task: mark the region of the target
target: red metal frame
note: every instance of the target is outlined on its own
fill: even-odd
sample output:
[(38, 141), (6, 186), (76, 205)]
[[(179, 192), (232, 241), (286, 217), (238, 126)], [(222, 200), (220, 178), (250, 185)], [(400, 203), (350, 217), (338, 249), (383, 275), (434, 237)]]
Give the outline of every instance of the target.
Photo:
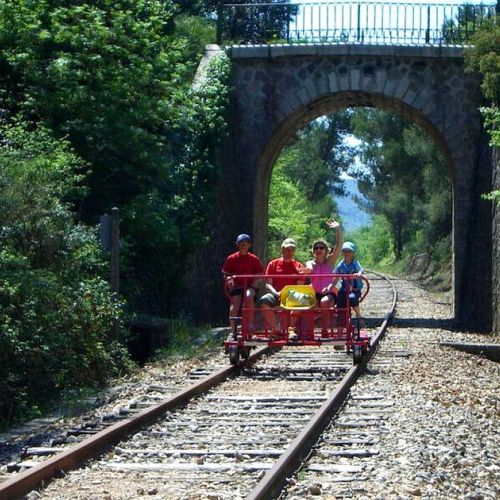
[[(303, 310), (295, 310), (279, 306), (271, 310), (275, 315), (278, 328), (273, 331), (270, 326), (266, 324), (259, 307), (245, 308), (245, 294), (249, 282), (276, 278), (275, 275), (235, 275), (227, 278), (238, 278), (243, 280), (245, 284), (241, 309), (241, 325), (237, 326), (236, 338), (224, 342), (226, 349), (236, 346), (240, 349), (255, 347), (259, 345), (267, 345), (271, 347), (281, 347), (285, 345), (301, 345), (318, 346), (324, 344), (344, 346), (349, 352), (359, 345), (363, 353), (367, 351), (369, 344), (369, 338), (364, 330), (357, 331), (351, 317), (351, 307), (349, 299), (346, 299), (347, 307), (341, 308), (334, 306), (325, 310), (318, 306)], [(359, 301), (362, 302), (369, 292), (370, 288), (369, 281), (363, 276), (339, 274), (315, 274), (314, 277), (329, 277), (333, 280), (337, 278), (348, 282), (346, 288), (350, 290), (350, 282), (360, 278), (365, 284)], [(298, 316), (296, 324), (297, 339), (292, 341), (288, 337), (288, 329), (292, 315)], [(310, 275), (306, 274), (302, 275), (279, 275), (280, 278), (286, 278), (292, 280), (306, 280)], [(226, 280), (225, 293), (229, 300), (231, 299)], [(323, 325), (322, 312), (324, 317), (328, 316), (328, 323)], [(249, 317), (253, 315), (253, 326), (249, 322)]]

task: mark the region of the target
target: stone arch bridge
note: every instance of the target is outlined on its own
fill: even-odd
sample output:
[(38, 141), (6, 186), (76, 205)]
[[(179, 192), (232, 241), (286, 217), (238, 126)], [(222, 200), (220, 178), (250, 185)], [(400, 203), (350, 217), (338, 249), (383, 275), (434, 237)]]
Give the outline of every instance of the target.
[[(453, 196), (453, 272), (455, 321), (460, 325), (475, 330), (490, 330), (496, 298), (492, 293), (492, 222), (491, 205), (481, 200), (479, 195), (492, 189), (492, 170), (491, 153), (478, 109), (482, 102), (479, 82), (464, 71), (463, 49), (456, 47), (316, 44), (312, 45), (285, 45), (235, 46), (227, 48), (233, 66), (232, 79), (233, 87), (229, 136), (222, 155), (223, 168), (219, 222), (220, 260), (232, 248), (234, 235), (242, 231), (253, 231), (255, 251), (262, 259), (266, 259), (268, 198), (272, 167), (287, 139), (308, 122), (322, 115), (355, 106), (369, 106), (399, 113), (428, 132), (444, 154), (451, 172)], [(219, 50), (217, 46), (209, 46), (208, 53)]]

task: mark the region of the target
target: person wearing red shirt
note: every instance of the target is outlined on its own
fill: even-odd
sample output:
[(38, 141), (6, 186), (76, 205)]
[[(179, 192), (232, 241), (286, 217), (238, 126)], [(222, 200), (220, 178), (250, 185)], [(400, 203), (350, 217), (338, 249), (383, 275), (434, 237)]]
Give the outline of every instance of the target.
[(249, 322), (253, 324), (253, 301), (258, 285), (258, 280), (252, 280), (249, 284), (250, 278), (231, 278), (235, 275), (263, 274), (263, 267), (258, 257), (249, 251), (251, 243), (251, 237), (247, 234), (239, 234), (236, 240), (238, 251), (231, 254), (227, 257), (222, 269), (224, 275), (231, 299), (229, 309), (229, 323), (233, 335), (236, 331), (236, 320), (231, 318), (238, 316), (243, 297), (245, 307), (249, 309)]
[[(262, 313), (267, 323), (273, 330), (277, 330), (277, 324), (276, 317), (272, 309), (280, 305), (280, 292), (285, 285), (302, 284), (305, 279), (297, 278), (278, 277), (279, 275), (304, 274), (305, 267), (302, 263), (294, 259), (296, 247), (296, 242), (291, 238), (286, 238), (281, 245), (281, 249), (282, 257), (269, 262), (266, 269), (266, 274), (276, 276), (272, 278), (268, 278), (266, 285), (267, 293), (261, 297), (260, 301)], [(292, 341), (297, 337), (294, 328), (297, 318), (292, 316), (290, 322), (290, 332), (289, 337)]]

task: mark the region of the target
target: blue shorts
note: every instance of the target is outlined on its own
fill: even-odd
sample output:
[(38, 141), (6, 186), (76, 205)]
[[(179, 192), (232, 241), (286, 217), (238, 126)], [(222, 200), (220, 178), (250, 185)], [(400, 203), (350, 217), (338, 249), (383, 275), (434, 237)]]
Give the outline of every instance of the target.
[(319, 302), (324, 297), (328, 297), (331, 301), (335, 302), (336, 298), (336, 295), (333, 293), (325, 293), (325, 294), (318, 292), (316, 292), (316, 298)]
[[(339, 291), (336, 297), (336, 303), (337, 307), (342, 308), (347, 308), (347, 299), (345, 291)], [(359, 305), (359, 301), (361, 294), (361, 290), (354, 290), (349, 293), (349, 301), (351, 306), (354, 307)]]
[(270, 307), (276, 307), (280, 305), (280, 298), (276, 296), (272, 293), (269, 292), (265, 294), (259, 299), (259, 303), (268, 305)]
[(230, 292), (229, 290), (229, 294), (231, 297), (236, 296), (238, 295), (243, 296), (246, 289), (251, 289), (255, 291), (253, 292), (257, 292), (257, 290), (255, 288), (251, 287), (246, 288), (244, 287), (236, 287), (238, 288), (233, 288)]

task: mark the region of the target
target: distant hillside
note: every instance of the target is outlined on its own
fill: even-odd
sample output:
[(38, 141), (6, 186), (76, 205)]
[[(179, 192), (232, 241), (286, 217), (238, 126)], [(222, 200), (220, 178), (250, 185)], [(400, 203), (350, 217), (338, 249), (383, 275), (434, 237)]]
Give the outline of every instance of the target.
[(335, 201), (337, 202), (343, 222), (344, 228), (349, 231), (355, 230), (362, 226), (370, 225), (371, 221), (371, 216), (367, 213), (359, 208), (355, 201), (351, 198), (354, 195), (362, 196), (358, 189), (357, 180), (352, 178), (346, 178), (344, 182), (346, 187), (347, 195), (346, 197), (335, 197)]

